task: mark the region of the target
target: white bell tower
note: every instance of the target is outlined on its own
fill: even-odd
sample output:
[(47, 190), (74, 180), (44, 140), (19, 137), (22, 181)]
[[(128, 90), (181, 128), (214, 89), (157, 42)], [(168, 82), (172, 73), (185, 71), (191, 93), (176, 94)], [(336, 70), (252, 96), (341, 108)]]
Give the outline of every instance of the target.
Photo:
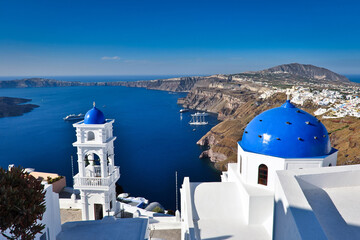
[(116, 197), (115, 184), (120, 177), (119, 167), (114, 165), (114, 140), (117, 138), (113, 136), (113, 119), (106, 119), (101, 111), (96, 108), (94, 102), (94, 107), (87, 112), (83, 121), (73, 124), (76, 130), (77, 141), (73, 143), (73, 147), (77, 147), (78, 163), (79, 172), (74, 177), (74, 189), (80, 189), (82, 208), (82, 220), (95, 220), (100, 219), (108, 214), (113, 215), (118, 211), (116, 201)]

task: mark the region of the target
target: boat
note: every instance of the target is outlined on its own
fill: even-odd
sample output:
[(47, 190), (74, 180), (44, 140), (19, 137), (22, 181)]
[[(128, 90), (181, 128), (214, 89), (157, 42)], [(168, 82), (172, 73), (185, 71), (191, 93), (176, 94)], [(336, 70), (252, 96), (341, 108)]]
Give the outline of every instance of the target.
[(194, 114), (191, 114), (192, 118), (190, 122), (188, 123), (191, 125), (207, 125), (208, 123), (209, 122), (205, 121), (205, 116), (208, 116), (208, 114), (204, 112), (202, 113), (198, 112)]
[(180, 109), (179, 113), (180, 111), (180, 113), (187, 112), (190, 110), (188, 109)]
[(81, 120), (83, 120), (85, 115), (81, 113), (77, 115), (75, 114), (71, 114), (67, 116), (64, 118), (62, 118), (66, 121)]

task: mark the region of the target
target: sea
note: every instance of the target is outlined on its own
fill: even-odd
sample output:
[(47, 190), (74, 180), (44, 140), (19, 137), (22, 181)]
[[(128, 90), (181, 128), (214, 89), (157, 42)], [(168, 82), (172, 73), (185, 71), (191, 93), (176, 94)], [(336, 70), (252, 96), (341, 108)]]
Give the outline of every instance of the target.
[[(211, 114), (207, 117), (208, 125), (198, 126), (192, 126), (188, 124), (191, 118), (192, 111), (180, 114), (181, 106), (177, 105), (177, 98), (186, 97), (186, 93), (177, 93), (139, 88), (130, 88), (118, 86), (92, 86), (86, 87), (25, 88), (21, 89), (0, 89), (0, 96), (27, 98), (32, 99), (31, 103), (41, 106), (21, 116), (16, 117), (0, 118), (0, 166), (6, 169), (9, 164), (19, 165), (26, 168), (33, 168), (38, 171), (57, 173), (66, 177), (68, 186), (72, 186), (72, 172), (78, 173), (76, 148), (71, 145), (76, 141), (75, 130), (71, 122), (63, 121), (64, 117), (70, 114), (86, 113), (92, 106), (94, 100), (107, 119), (115, 119), (114, 128), (114, 134), (117, 138), (114, 143), (115, 151), (115, 164), (120, 167), (120, 177), (118, 184), (122, 186), (123, 190), (133, 196), (139, 196), (147, 198), (151, 202), (159, 202), (167, 209), (176, 210), (176, 189), (180, 188), (185, 176), (190, 177), (191, 182), (206, 181), (220, 181), (221, 172), (215, 169), (213, 164), (207, 159), (198, 159), (204, 149), (195, 143), (218, 123), (216, 114)], [(129, 81), (163, 79), (177, 76), (66, 76), (46, 77), (54, 79), (68, 81), (100, 82), (105, 81)], [(360, 82), (360, 75), (346, 75), (351, 81)], [(24, 76), (16, 77), (0, 77), (0, 80), (22, 79)], [(176, 185), (175, 171), (178, 175), (178, 185)], [(71, 155), (74, 160), (73, 169), (71, 162)]]
[[(66, 177), (68, 186), (72, 186), (72, 171), (78, 173), (76, 148), (71, 145), (76, 141), (75, 129), (72, 122), (63, 121), (64, 117), (70, 114), (86, 113), (91, 108), (94, 100), (96, 105), (104, 114), (107, 119), (116, 119), (113, 126), (114, 134), (117, 138), (114, 143), (115, 151), (115, 164), (120, 167), (120, 178), (118, 182), (126, 192), (134, 196), (146, 197), (151, 202), (157, 201), (167, 209), (176, 210), (176, 188), (175, 171), (178, 175), (178, 188), (180, 188), (185, 176), (189, 176), (191, 181), (220, 181), (220, 173), (208, 159), (198, 159), (204, 149), (195, 143), (218, 123), (217, 116), (211, 113), (207, 118), (209, 125), (197, 126), (188, 125), (193, 111), (180, 114), (181, 106), (177, 105), (177, 98), (186, 97), (186, 93), (177, 93), (139, 88), (130, 88), (118, 86), (92, 86), (86, 87), (26, 88), (22, 89), (0, 89), (0, 96), (27, 98), (32, 99), (31, 103), (41, 106), (21, 116), (16, 117), (0, 118), (0, 166), (6, 169), (9, 164), (19, 165), (26, 168), (33, 168), (38, 171), (57, 173)], [(128, 78), (124, 77), (99, 77), (58, 77), (59, 80), (76, 81), (92, 81), (145, 80), (170, 77), (166, 76), (147, 77), (141, 76)], [(72, 169), (71, 155), (74, 159), (74, 168)]]

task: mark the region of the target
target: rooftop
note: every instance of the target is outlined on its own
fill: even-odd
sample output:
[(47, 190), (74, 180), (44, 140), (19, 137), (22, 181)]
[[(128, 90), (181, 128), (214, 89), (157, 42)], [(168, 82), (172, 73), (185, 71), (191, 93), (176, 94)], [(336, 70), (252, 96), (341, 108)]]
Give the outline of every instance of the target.
[[(241, 202), (245, 200), (241, 198), (237, 184), (234, 182), (212, 182), (210, 183), (190, 183), (191, 203), (191, 212), (196, 236), (201, 237), (198, 239), (255, 239), (263, 240), (271, 238), (265, 228), (262, 224), (246, 224), (245, 215), (246, 215), (243, 211)], [(186, 191), (186, 183), (184, 180), (183, 190)]]
[(308, 113), (302, 110), (297, 108), (287, 100), (282, 106), (268, 110), (258, 115), (249, 123), (245, 129), (241, 142), (239, 142), (240, 146), (246, 151), (277, 157), (290, 158), (308, 158), (327, 155), (331, 153), (330, 140), (325, 126), (317, 119)]
[(309, 228), (309, 222), (313, 222), (313, 225), (319, 225), (323, 233), (317, 232), (321, 235), (325, 235), (327, 239), (360, 239), (360, 165), (353, 165), (349, 166), (342, 166), (321, 168), (279, 171), (278, 173), (280, 185), (286, 194), (286, 201), (288, 206), (284, 206), (294, 215), (295, 218), (304, 220), (297, 223), (299, 231), (306, 238), (306, 234), (317, 234), (313, 232), (307, 232)]
[(130, 240), (141, 240), (145, 239), (147, 230), (148, 220), (143, 218), (137, 218), (115, 219), (111, 217), (106, 217), (102, 220), (88, 221), (68, 222), (62, 225), (62, 229), (61, 233), (57, 236), (57, 240), (67, 240), (90, 239), (107, 239)]

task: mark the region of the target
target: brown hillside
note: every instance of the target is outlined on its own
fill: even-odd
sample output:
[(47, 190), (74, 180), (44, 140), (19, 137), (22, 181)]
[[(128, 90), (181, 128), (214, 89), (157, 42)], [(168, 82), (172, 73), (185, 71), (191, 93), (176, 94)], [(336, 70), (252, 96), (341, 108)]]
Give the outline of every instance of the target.
[[(236, 162), (237, 150), (237, 142), (241, 140), (243, 130), (250, 121), (257, 115), (266, 110), (279, 106), (285, 102), (286, 98), (285, 94), (276, 94), (270, 98), (263, 101), (255, 100), (247, 102), (241, 105), (232, 116), (232, 118), (228, 118), (211, 129), (198, 143), (202, 145), (208, 145), (210, 149), (214, 152), (220, 153), (225, 155), (227, 159), (223, 161), (215, 161), (215, 167), (221, 170), (226, 170), (227, 163), (232, 162)], [(338, 165), (351, 164), (360, 163), (360, 119), (349, 117), (339, 119), (323, 119), (322, 121), (330, 134), (332, 146), (339, 150), (338, 157)], [(315, 109), (314, 105), (310, 102), (307, 102), (303, 107), (299, 106), (299, 107), (312, 114)]]

